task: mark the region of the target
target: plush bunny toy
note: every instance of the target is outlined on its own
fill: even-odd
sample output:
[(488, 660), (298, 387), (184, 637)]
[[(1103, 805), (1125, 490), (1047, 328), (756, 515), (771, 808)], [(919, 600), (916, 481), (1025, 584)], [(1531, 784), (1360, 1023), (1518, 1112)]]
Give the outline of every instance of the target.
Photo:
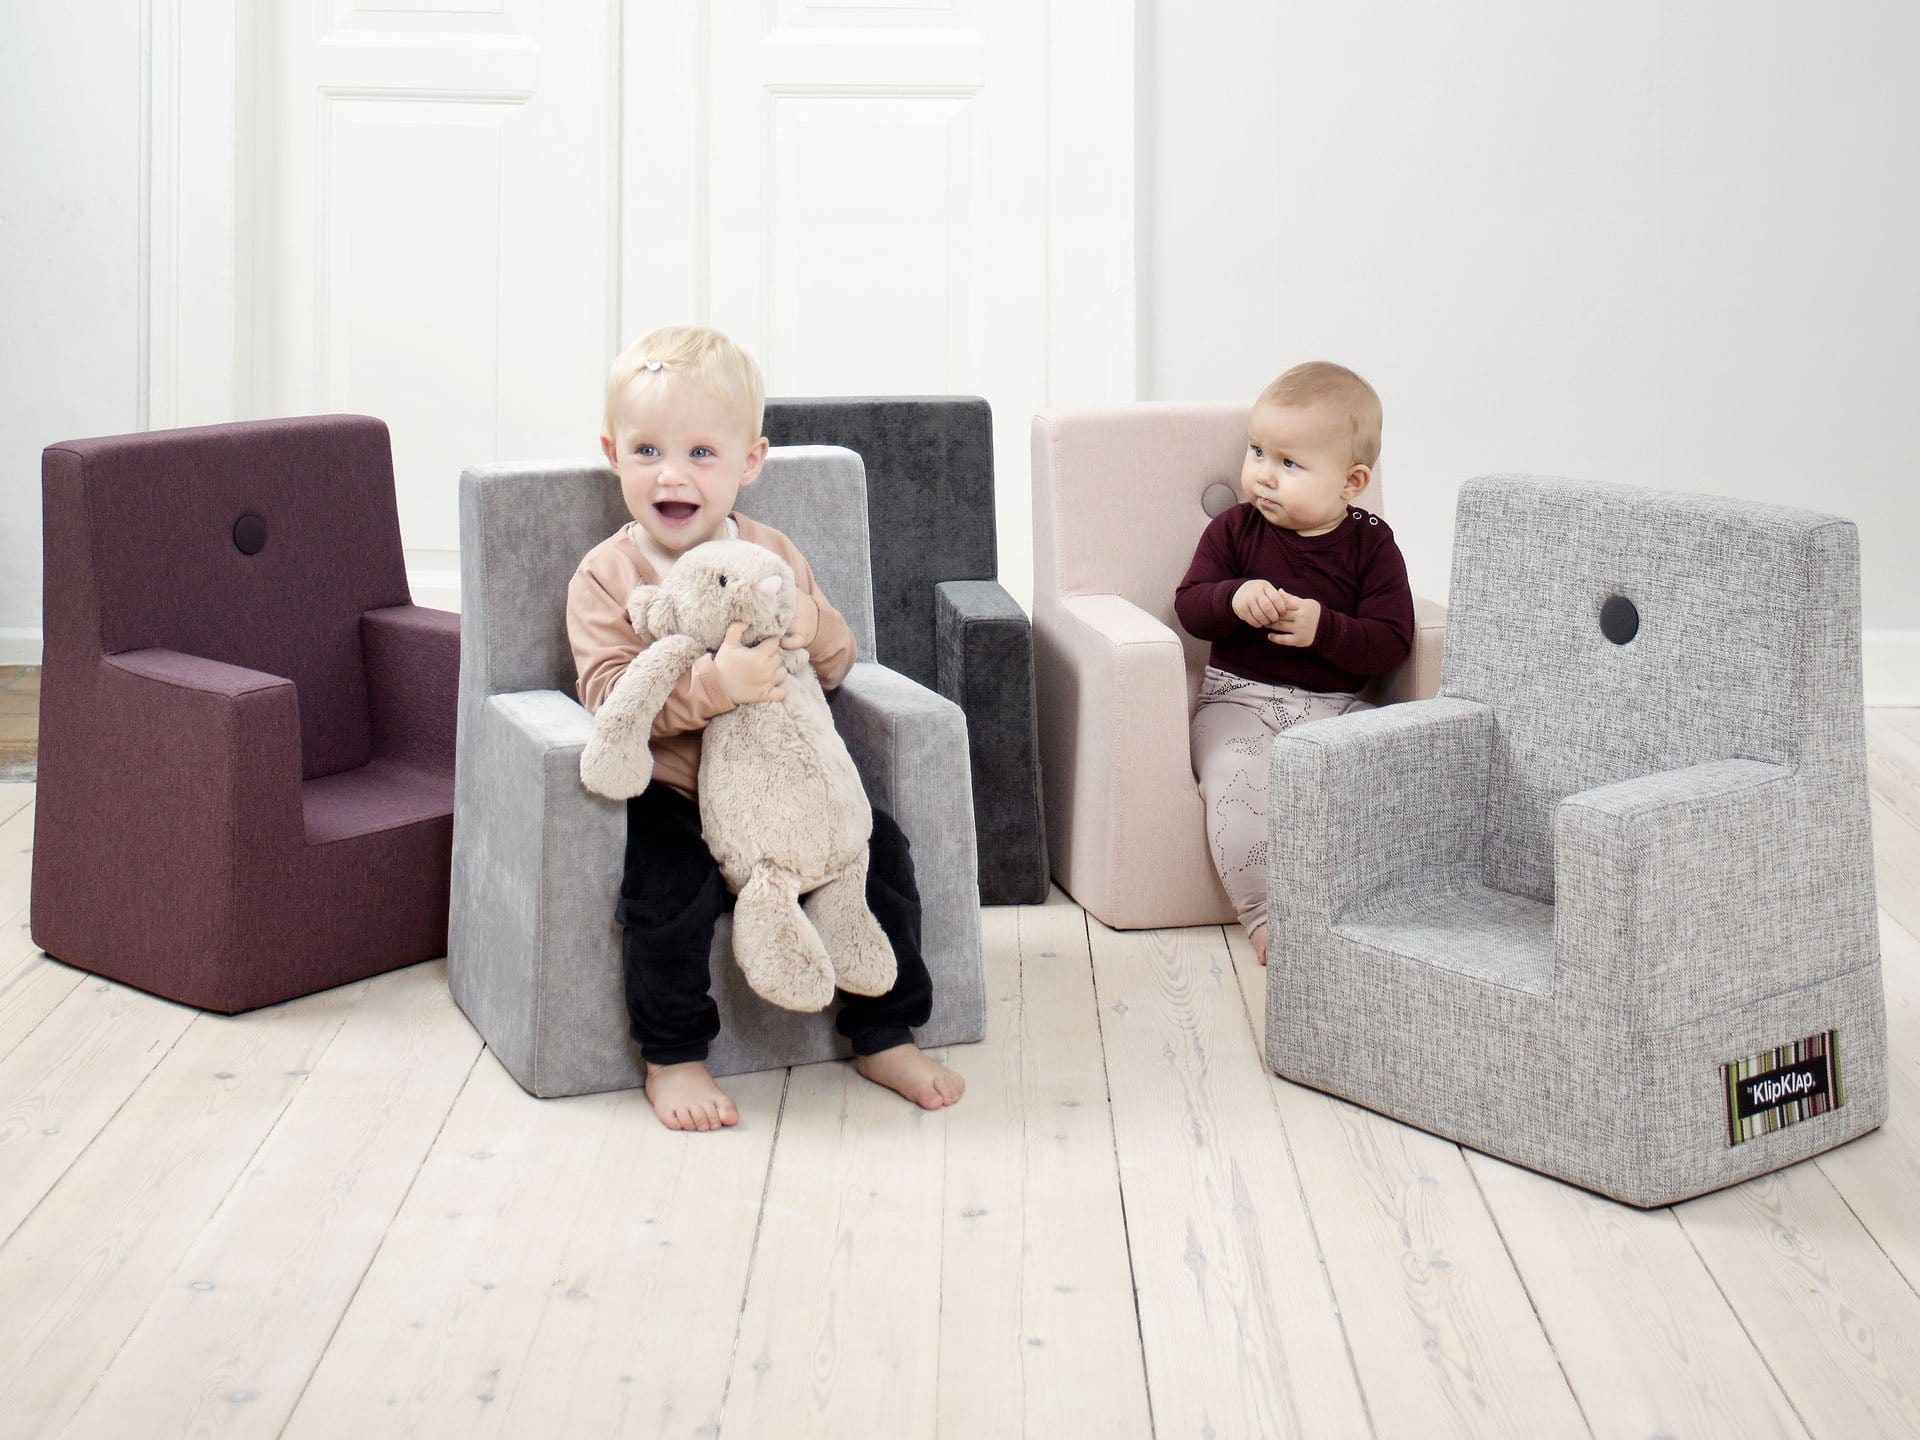
[[(857, 771), (838, 733), (805, 649), (783, 649), (785, 699), (742, 705), (711, 720), (704, 733), (697, 785), (704, 838), (736, 898), (733, 927), (734, 956), (756, 994), (785, 1009), (816, 1012), (830, 1003), (836, 985), (852, 993), (877, 996), (893, 986), (897, 965), (891, 945), (864, 901), (873, 816)], [(796, 584), (791, 569), (778, 555), (749, 541), (717, 540), (695, 546), (679, 558), (664, 584), (636, 587), (629, 600), (629, 617), (646, 647), (629, 665), (597, 712), (580, 764), (585, 787), (615, 800), (638, 795), (652, 779), (651, 726), (673, 686), (701, 655), (718, 649), (734, 621), (746, 621), (745, 646), (783, 634), (794, 612)]]

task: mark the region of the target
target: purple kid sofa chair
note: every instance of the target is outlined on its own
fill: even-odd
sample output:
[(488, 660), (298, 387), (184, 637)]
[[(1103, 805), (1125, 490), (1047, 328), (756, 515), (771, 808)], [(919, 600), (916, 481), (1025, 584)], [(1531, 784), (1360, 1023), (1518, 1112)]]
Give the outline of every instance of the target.
[(387, 427), (372, 418), (328, 415), (69, 441), (43, 453), (45, 624), (31, 913), (33, 939), (55, 958), (186, 1004), (231, 1013), (270, 1004), (443, 954), (446, 949), (459, 618), (412, 605), (404, 567)]

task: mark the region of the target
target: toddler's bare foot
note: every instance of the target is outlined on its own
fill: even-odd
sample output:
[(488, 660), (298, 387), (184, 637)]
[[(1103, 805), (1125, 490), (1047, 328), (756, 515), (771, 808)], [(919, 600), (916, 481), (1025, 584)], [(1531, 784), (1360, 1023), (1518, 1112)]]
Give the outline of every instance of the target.
[(738, 1113), (734, 1103), (717, 1085), (703, 1061), (695, 1061), (666, 1065), (646, 1064), (645, 1092), (662, 1123), (672, 1130), (709, 1131), (736, 1125)]
[(1263, 923), (1250, 933), (1251, 944), (1259, 964), (1263, 967), (1267, 965), (1267, 926)]
[(871, 1055), (855, 1057), (855, 1067), (863, 1077), (892, 1090), (928, 1110), (935, 1110), (957, 1103), (965, 1092), (963, 1076), (925, 1055), (910, 1041)]

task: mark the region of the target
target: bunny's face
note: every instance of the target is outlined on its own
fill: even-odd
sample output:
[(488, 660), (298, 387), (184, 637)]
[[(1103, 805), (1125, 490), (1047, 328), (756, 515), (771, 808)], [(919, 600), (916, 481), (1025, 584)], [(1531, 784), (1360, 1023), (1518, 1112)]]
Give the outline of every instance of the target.
[(794, 614), (796, 587), (791, 568), (774, 552), (747, 541), (721, 540), (694, 546), (679, 559), (663, 585), (638, 587), (629, 601), (629, 617), (640, 635), (655, 638), (671, 633), (693, 636), (709, 649), (718, 649), (732, 623), (744, 621), (747, 627), (740, 640), (747, 646), (784, 633)]

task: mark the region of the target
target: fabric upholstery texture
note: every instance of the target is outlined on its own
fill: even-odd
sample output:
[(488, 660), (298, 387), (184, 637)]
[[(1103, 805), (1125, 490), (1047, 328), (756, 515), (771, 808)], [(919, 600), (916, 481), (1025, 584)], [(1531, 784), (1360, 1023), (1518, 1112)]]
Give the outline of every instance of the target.
[[(451, 825), (454, 700), (459, 648), (458, 617), (411, 606), (404, 568), (386, 426), (363, 416), (321, 416), (99, 438), (51, 446), (44, 454), (45, 634), (31, 926), (35, 940), (54, 957), (173, 999), (226, 1013), (256, 1008), (443, 953)], [(246, 551), (235, 540), (245, 517), (265, 543)]]
[[(1785, 1165), (1873, 1128), (1886, 1116), (1887, 1078), (1861, 700), (1857, 537), (1852, 523), (1812, 512), (1603, 484), (1504, 475), (1469, 481), (1460, 494), (1447, 644), (1439, 698), (1296, 727), (1271, 749), (1272, 829), (1267, 1051), (1275, 1070), (1435, 1132), (1637, 1205), (1666, 1204)], [(1845, 1104), (1733, 1145), (1724, 1066), (1832, 1030), (1838, 1033)], [(1601, 632), (1600, 611), (1616, 595), (1638, 608), (1639, 633), (1620, 645)]]
[[(1035, 417), (1032, 433), (1036, 581), (1033, 624), (1041, 770), (1050, 868), (1056, 882), (1102, 922), (1120, 929), (1232, 923), (1236, 915), (1208, 855), (1203, 806), (1190, 761), (1189, 726), (1210, 647), (1181, 630), (1172, 601), (1205, 525), (1223, 505), (1237, 503), (1249, 406), (1181, 404), (1045, 412)], [(1447, 609), (1416, 597), (1416, 639), (1408, 661), (1361, 693), (1367, 700), (1386, 702), (1429, 696), (1438, 687)], [(1356, 502), (1384, 515), (1379, 481)]]
[[(644, 1079), (638, 1048), (628, 1036), (615, 911), (625, 847), (626, 807), (584, 790), (578, 764), (593, 722), (574, 697), (574, 670), (565, 632), (565, 587), (582, 555), (628, 520), (614, 473), (597, 464), (561, 463), (474, 466), (461, 477), (461, 542), (464, 621), (449, 978), (454, 998), (516, 1081), (535, 1095), (554, 1096), (635, 1087)], [(873, 803), (894, 813), (912, 845), (923, 905), (924, 954), (936, 986), (935, 1013), (916, 1037), (924, 1046), (975, 1040), (984, 1033), (985, 1001), (964, 717), (953, 704), (878, 664), (863, 660), (829, 701)], [(775, 449), (758, 483), (741, 492), (739, 509), (792, 537), (869, 655), (873, 644), (873, 607), (866, 575), (865, 510), (859, 457), (829, 446)], [(723, 918), (714, 940), (713, 982), (723, 1026), (707, 1061), (717, 1075), (844, 1057), (851, 1049), (832, 1029), (833, 1015), (783, 1012), (753, 996), (730, 957), (731, 923)]]
[(775, 445), (818, 443), (843, 446), (860, 454), (865, 465), (877, 648), (863, 653), (956, 702), (968, 719), (982, 903), (1040, 903), (1048, 891), (1040, 796), (1031, 633), (1027, 615), (997, 581), (992, 418), (987, 401), (976, 397), (769, 399), (764, 427)]

